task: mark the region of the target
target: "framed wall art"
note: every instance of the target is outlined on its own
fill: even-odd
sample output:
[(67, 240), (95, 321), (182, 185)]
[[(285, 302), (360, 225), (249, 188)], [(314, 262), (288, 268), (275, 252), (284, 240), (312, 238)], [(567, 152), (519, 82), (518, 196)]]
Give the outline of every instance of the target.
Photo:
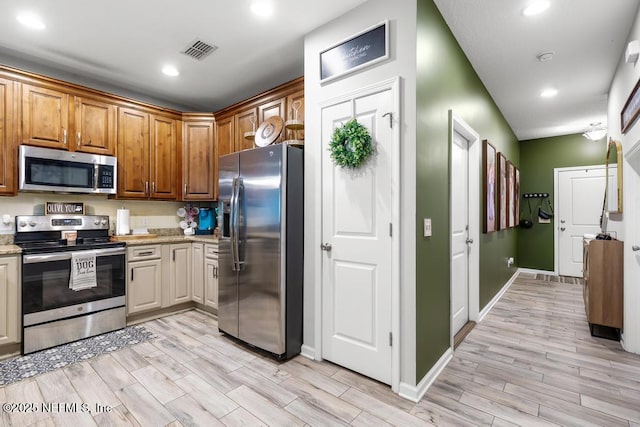
[(640, 114), (640, 79), (632, 91), (627, 100), (621, 112), (621, 131), (624, 135), (634, 123), (637, 119)]
[(385, 60), (389, 58), (389, 21), (386, 20), (357, 34), (325, 50), (320, 53), (320, 82), (324, 83), (344, 75)]
[(515, 202), (515, 223), (516, 227), (519, 224), (520, 220), (520, 178), (519, 169), (516, 167), (514, 167), (515, 175), (514, 182), (515, 180), (515, 190), (514, 194)]
[(507, 204), (508, 200), (507, 175), (507, 162), (505, 156), (501, 153), (497, 153), (497, 162), (498, 170), (497, 168), (498, 186), (498, 199), (497, 203), (498, 209), (498, 229), (501, 230), (508, 228), (508, 211)]
[(484, 200), (483, 229), (484, 233), (490, 233), (497, 230), (497, 214), (498, 210), (496, 204), (497, 188), (496, 171), (497, 173), (496, 154), (495, 147), (486, 140), (483, 140), (483, 194)]
[(507, 228), (515, 227), (516, 223), (516, 216), (515, 181), (515, 168), (511, 161), (507, 160), (507, 204), (508, 208), (507, 215), (508, 215), (507, 222)]

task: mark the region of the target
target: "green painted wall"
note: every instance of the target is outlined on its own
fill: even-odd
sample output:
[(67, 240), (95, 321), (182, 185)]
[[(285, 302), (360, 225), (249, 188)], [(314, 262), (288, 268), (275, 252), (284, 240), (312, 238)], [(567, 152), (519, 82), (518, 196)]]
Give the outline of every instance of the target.
[[(448, 113), (449, 109), (476, 130), (483, 139), (487, 139), (518, 167), (520, 158), (518, 141), (457, 43), (432, 0), (418, 0), (417, 17), (417, 155), (416, 202), (416, 381), (420, 381), (446, 350), (450, 343), (449, 191), (450, 169), (449, 124)], [(515, 272), (515, 268), (506, 268), (506, 258), (517, 254), (517, 228), (480, 236), (480, 310), (486, 305)], [(422, 236), (422, 218), (432, 218), (433, 236), (428, 238)], [(481, 176), (477, 185), (481, 189)]]
[[(520, 176), (522, 193), (533, 192), (546, 192), (550, 194), (550, 201), (554, 200), (554, 168), (594, 165), (605, 164), (606, 144), (604, 140), (596, 142), (589, 141), (580, 134), (576, 134), (524, 141), (520, 142)], [(519, 233), (518, 258), (519, 267), (554, 271), (554, 221), (550, 224), (538, 224), (535, 218), (539, 201), (532, 200), (531, 206), (534, 212), (534, 226), (529, 229), (521, 229)], [(528, 215), (526, 202), (521, 201), (521, 211)]]

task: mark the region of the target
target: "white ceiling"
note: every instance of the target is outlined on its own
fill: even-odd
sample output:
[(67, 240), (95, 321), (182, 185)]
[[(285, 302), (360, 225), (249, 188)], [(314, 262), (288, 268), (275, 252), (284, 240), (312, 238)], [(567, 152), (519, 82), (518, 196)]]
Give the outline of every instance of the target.
[[(116, 93), (145, 95), (166, 105), (187, 110), (215, 111), (303, 74), (303, 38), (305, 34), (364, 2), (360, 0), (325, 0), (321, 1), (269, 0), (277, 7), (271, 19), (258, 18), (249, 11), (252, 0), (190, 0), (186, 2), (171, 0), (112, 0), (100, 2), (81, 0), (2, 0), (0, 19), (0, 63), (25, 64), (38, 73), (40, 67), (74, 76), (76, 82), (93, 86), (103, 84)], [(625, 42), (638, 8), (639, 0), (552, 0), (550, 9), (538, 16), (526, 18), (521, 12), (531, 0), (434, 0), (491, 95), (520, 140), (581, 132), (592, 122), (606, 122), (607, 95), (616, 66), (625, 48)], [(219, 47), (201, 63), (179, 52), (197, 38)], [(16, 15), (25, 9), (40, 14), (47, 27), (44, 31), (29, 30), (17, 22)], [(170, 78), (160, 72), (161, 66), (171, 63), (180, 70), (180, 77)], [(560, 91), (554, 99), (541, 99), (538, 94), (549, 85)], [(554, 50), (554, 60), (542, 63), (536, 59), (537, 53)]]
[[(607, 123), (607, 96), (617, 65), (626, 48), (626, 40), (638, 10), (639, 0), (551, 0), (551, 7), (540, 15), (526, 17), (521, 13), (532, 0), (434, 0), (482, 81), (520, 140), (584, 132), (591, 122)], [(545, 99), (538, 95), (548, 86), (554, 86), (559, 92), (555, 98)], [(541, 62), (536, 59), (537, 53), (554, 50), (555, 56), (551, 61)]]
[[(213, 111), (303, 75), (303, 38), (305, 34), (360, 4), (365, 0), (324, 0), (320, 1), (270, 0), (275, 7), (274, 15), (268, 19), (259, 18), (250, 12), (251, 0), (116, 0), (98, 1), (76, 0), (2, 0), (0, 7), (0, 58), (20, 58), (92, 80), (123, 88), (193, 110)], [(217, 46), (217, 50), (201, 62), (179, 53), (197, 38)], [(20, 11), (36, 12), (45, 22), (46, 30), (36, 31), (25, 28), (15, 18)], [(180, 77), (170, 78), (161, 73), (162, 65), (172, 63), (180, 70)]]

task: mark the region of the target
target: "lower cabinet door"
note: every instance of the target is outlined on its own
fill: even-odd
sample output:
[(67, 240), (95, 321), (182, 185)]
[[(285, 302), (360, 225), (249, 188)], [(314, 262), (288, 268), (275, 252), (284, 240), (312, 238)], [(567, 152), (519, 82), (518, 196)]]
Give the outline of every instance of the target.
[(191, 257), (191, 243), (185, 243), (183, 244), (174, 244), (169, 247), (171, 256), (170, 265), (170, 305), (178, 304), (191, 301), (192, 296), (191, 281), (192, 272)]
[(132, 314), (162, 307), (162, 263), (160, 259), (152, 260), (129, 263), (128, 267), (127, 288), (127, 308), (128, 314)]
[(218, 309), (218, 260), (207, 258), (205, 261), (205, 267), (204, 272), (205, 276), (204, 281), (205, 285), (204, 300), (205, 298), (204, 305), (213, 308)]
[(197, 303), (204, 304), (204, 245), (201, 243), (192, 243), (192, 300)]
[(19, 293), (20, 289), (19, 276), (19, 261), (18, 257), (13, 256), (9, 257), (0, 257), (0, 345), (16, 343), (20, 341), (20, 331), (19, 333), (21, 311), (19, 307)]

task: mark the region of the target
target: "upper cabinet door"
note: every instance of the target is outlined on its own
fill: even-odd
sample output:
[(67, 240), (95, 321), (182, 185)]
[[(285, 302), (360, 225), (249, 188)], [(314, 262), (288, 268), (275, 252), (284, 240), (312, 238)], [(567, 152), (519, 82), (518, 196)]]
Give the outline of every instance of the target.
[[(236, 142), (235, 151), (241, 151), (247, 149), (253, 148), (255, 147), (253, 139), (249, 139), (245, 138), (245, 133), (248, 132), (255, 131), (259, 125), (257, 115), (257, 108), (250, 108), (240, 112), (235, 116), (236, 120), (235, 132), (236, 136)], [(251, 122), (254, 121), (255, 125)]]
[(118, 174), (117, 178), (118, 196), (129, 198), (147, 198), (150, 192), (149, 173), (149, 115), (134, 109), (120, 108), (118, 120)]
[(216, 118), (215, 127), (215, 144), (218, 157), (235, 152), (235, 131), (234, 116), (219, 119)]
[(0, 194), (13, 195), (17, 192), (17, 173), (16, 162), (17, 158), (14, 131), (15, 116), (14, 99), (14, 90), (16, 83), (9, 80), (0, 78)]
[(90, 153), (102, 155), (115, 155), (116, 137), (116, 119), (117, 109), (115, 105), (91, 99), (76, 97), (74, 105), (75, 109), (75, 119), (74, 134), (72, 138), (75, 146), (75, 150)]
[(151, 189), (150, 197), (158, 199), (176, 199), (177, 191), (176, 192), (177, 173), (178, 172), (176, 150), (177, 145), (176, 124), (176, 120), (160, 116), (151, 115), (150, 140), (150, 173)]
[(184, 122), (183, 145), (183, 180), (184, 184), (183, 193), (183, 200), (215, 200), (214, 188), (215, 160), (213, 134), (213, 122), (202, 121), (202, 122)]
[(70, 134), (69, 136), (68, 117), (69, 95), (59, 91), (23, 84), (22, 89), (22, 143), (26, 144), (52, 148), (68, 149)]
[[(295, 120), (304, 122), (304, 90), (300, 90), (287, 96), (286, 104), (287, 106), (287, 113), (285, 121)], [(288, 129), (284, 131), (286, 134), (285, 138), (288, 140), (304, 140), (304, 129), (296, 130), (290, 130)]]

